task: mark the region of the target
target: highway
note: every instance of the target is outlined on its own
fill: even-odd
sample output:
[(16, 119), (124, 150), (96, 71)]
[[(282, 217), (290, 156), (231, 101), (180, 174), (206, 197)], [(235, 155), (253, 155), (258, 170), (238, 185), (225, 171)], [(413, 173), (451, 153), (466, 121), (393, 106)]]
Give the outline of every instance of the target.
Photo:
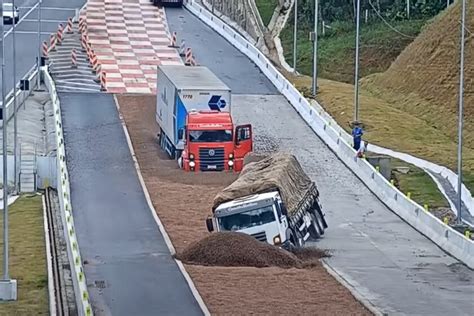
[[(20, 10), (20, 20), (17, 25), (16, 30), (16, 73), (18, 82), (32, 67), (36, 63), (36, 59), (39, 47), (38, 42), (38, 25), (37, 16), (38, 18), (37, 0), (16, 0), (15, 4)], [(59, 23), (64, 23), (68, 17), (73, 17), (75, 13), (75, 8), (81, 8), (86, 1), (84, 0), (70, 0), (66, 1), (56, 0), (42, 0), (42, 18), (41, 29), (42, 27), (41, 41), (49, 40), (50, 34), (56, 31)], [(5, 90), (7, 94), (12, 90), (14, 85), (13, 76), (13, 38), (11, 30), (11, 25), (5, 25), (5, 31), (4, 35), (5, 45)], [(3, 80), (0, 73), (0, 81)]]
[(84, 93), (61, 93), (60, 98), (62, 110), (67, 160), (71, 184), (71, 196), (77, 234), (82, 257), (86, 263), (84, 267), (91, 301), (95, 315), (202, 315), (201, 310), (171, 255), (148, 206), (138, 178), (112, 94)]
[(166, 9), (170, 32), (176, 31), (196, 55), (198, 63), (207, 66), (221, 78), (233, 91), (233, 115), (239, 123), (252, 123), (255, 131), (256, 149), (263, 152), (277, 149), (295, 154), (305, 169), (318, 186), (329, 225), (326, 235), (316, 246), (332, 250), (333, 256), (326, 261), (379, 309), (390, 314), (429, 315), (467, 315), (473, 312), (474, 272), (441, 250), (433, 243), (404, 222), (376, 198), (364, 185), (309, 128), (283, 96), (279, 94), (254, 64), (221, 37), (185, 9)]

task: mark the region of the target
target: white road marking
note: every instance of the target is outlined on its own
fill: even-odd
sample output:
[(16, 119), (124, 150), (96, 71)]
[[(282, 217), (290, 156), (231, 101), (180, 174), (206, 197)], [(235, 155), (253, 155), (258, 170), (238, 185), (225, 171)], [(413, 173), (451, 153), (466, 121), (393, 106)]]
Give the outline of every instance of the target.
[[(64, 20), (48, 20), (42, 19), (41, 22), (44, 23), (64, 23)], [(36, 22), (39, 20), (35, 19), (24, 19), (23, 22)]]

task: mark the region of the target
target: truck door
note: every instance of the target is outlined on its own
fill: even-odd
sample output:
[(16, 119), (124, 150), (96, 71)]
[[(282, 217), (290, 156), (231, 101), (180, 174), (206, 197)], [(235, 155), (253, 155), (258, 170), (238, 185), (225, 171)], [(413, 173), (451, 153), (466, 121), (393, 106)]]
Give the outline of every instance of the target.
[(245, 155), (253, 150), (252, 131), (252, 127), (249, 123), (245, 125), (241, 125), (236, 127), (235, 136), (235, 140), (236, 148), (235, 152), (236, 158), (243, 158)]

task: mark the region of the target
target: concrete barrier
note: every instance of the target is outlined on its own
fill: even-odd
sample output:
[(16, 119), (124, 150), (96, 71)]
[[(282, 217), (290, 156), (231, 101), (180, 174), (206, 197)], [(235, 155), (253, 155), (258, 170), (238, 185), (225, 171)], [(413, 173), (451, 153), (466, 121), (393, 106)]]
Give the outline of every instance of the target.
[(57, 156), (57, 187), (64, 230), (67, 242), (67, 248), (76, 300), (79, 315), (93, 315), (92, 307), (90, 303), (88, 290), (77, 238), (75, 230), (70, 192), (69, 176), (66, 163), (64, 138), (62, 124), (61, 111), (59, 99), (56, 90), (54, 82), (50, 75), (46, 66), (41, 69), (44, 80), (46, 86), (53, 104), (53, 108), (56, 122), (55, 126), (56, 132)]
[[(36, 65), (34, 65), (22, 79), (28, 79), (30, 82), (30, 89), (27, 91), (23, 91), (19, 90), (19, 85), (17, 85), (16, 97), (16, 101), (17, 109), (22, 105), (36, 87), (37, 74), (38, 74)], [(6, 110), (4, 115), (8, 123), (13, 117), (14, 109), (14, 105), (13, 90), (5, 97), (6, 103)]]
[(351, 142), (333, 119), (325, 113), (322, 107), (314, 107), (301, 94), (271, 63), (260, 51), (228, 25), (194, 1), (189, 1), (186, 5), (187, 9), (222, 36), (257, 65), (260, 69), (282, 94), (315, 132), (335, 153), (343, 163), (351, 169), (380, 200), (409, 224), (435, 243), (444, 250), (471, 268), (474, 268), (474, 242), (459, 233), (428, 212), (421, 206), (409, 199), (389, 182), (374, 168), (365, 160), (355, 158), (355, 152), (351, 146)]

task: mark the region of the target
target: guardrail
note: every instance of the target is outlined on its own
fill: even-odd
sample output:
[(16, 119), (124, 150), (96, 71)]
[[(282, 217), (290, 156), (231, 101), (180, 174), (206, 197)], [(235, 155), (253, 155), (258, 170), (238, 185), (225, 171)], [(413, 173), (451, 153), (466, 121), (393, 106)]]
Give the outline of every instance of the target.
[(60, 103), (56, 90), (54, 82), (49, 73), (47, 66), (41, 67), (41, 73), (43, 74), (44, 82), (50, 95), (53, 107), (55, 118), (56, 139), (57, 149), (57, 187), (60, 207), (67, 244), (67, 248), (76, 300), (79, 315), (84, 315), (91, 316), (93, 313), (91, 306), (81, 257), (73, 219), (70, 189), (69, 176), (66, 163), (64, 138), (62, 126)]
[[(380, 154), (391, 156), (410, 163), (420, 168), (429, 170), (440, 175), (449, 181), (453, 188), (457, 188), (458, 177), (454, 172), (447, 168), (425, 160), (403, 153), (401, 153), (372, 144), (370, 146), (370, 151)], [(339, 132), (346, 142), (350, 143), (352, 140), (352, 136), (348, 133), (340, 126), (337, 123), (323, 108), (320, 104), (315, 101), (310, 102), (318, 112), (321, 117), (327, 122), (338, 132)], [(465, 185), (463, 184), (461, 191), (462, 193), (461, 197), (469, 211), (474, 217), (474, 200), (471, 194)]]
[[(16, 99), (16, 104), (17, 110), (31, 94), (31, 93), (36, 87), (36, 78), (38, 73), (37, 70), (37, 65), (35, 64), (27, 73), (22, 79), (28, 79), (30, 82), (30, 89), (27, 91), (23, 91), (19, 89), (19, 84), (17, 84)], [(14, 111), (14, 100), (13, 95), (14, 91), (12, 89), (5, 98), (6, 102), (6, 109), (4, 115), (8, 123), (13, 117)]]
[(464, 236), (445, 224), (418, 204), (411, 200), (389, 182), (371, 165), (366, 160), (356, 158), (354, 150), (341, 131), (335, 129), (336, 124), (331, 119), (327, 120), (323, 117), (321, 108), (314, 108), (308, 101), (271, 63), (260, 51), (232, 28), (194, 1), (189, 1), (186, 5), (187, 9), (222, 36), (257, 65), (266, 76), (286, 98), (299, 114), (315, 132), (339, 158), (343, 163), (351, 169), (380, 200), (405, 221), (444, 250), (471, 268), (474, 268), (474, 242)]

